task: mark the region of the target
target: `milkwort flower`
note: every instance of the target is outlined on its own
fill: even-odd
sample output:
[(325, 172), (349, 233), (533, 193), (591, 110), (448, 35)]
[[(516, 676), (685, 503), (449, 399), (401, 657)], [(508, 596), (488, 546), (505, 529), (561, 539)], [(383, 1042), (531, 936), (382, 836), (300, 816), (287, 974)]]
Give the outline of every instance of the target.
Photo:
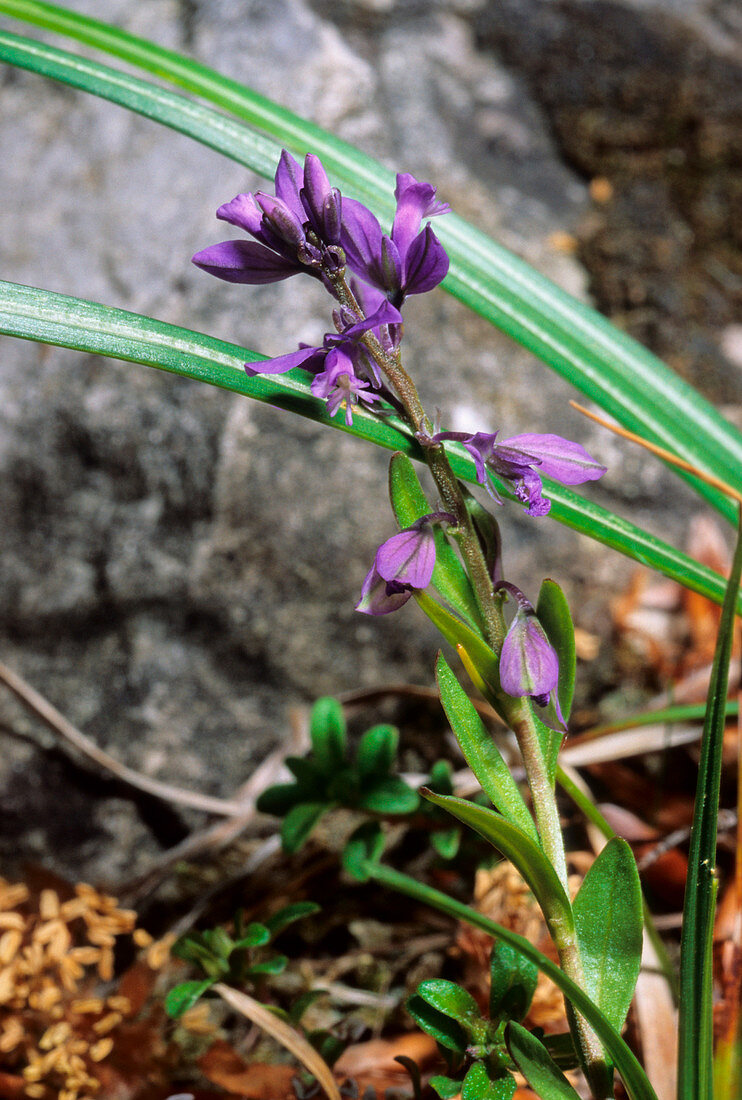
[(413, 524), (385, 541), (378, 549), (372, 566), (363, 583), (361, 597), (355, 609), (365, 614), (376, 616), (387, 614), (404, 605), (410, 598), (414, 591), (426, 588), (431, 581), (436, 559), (435, 542), (433, 525), (440, 522), (455, 523), (455, 516), (444, 512), (436, 512), (422, 517)]
[[(346, 401), (346, 424), (352, 425), (352, 405), (360, 402), (371, 403), (379, 400), (379, 396), (368, 391), (370, 384), (379, 389), (381, 382), (376, 366), (363, 345), (362, 338), (366, 332), (373, 331), (378, 335), (383, 333), (387, 326), (401, 323), (402, 317), (398, 310), (384, 299), (372, 316), (353, 321), (345, 311), (336, 311), (336, 317), (342, 331), (325, 334), (322, 347), (302, 346), (296, 351), (257, 364), (245, 364), (245, 370), (251, 377), (260, 374), (279, 374), (300, 366), (315, 374), (310, 390), (317, 396), (327, 400), (328, 409), (333, 415), (342, 403)], [(344, 319), (348, 323), (342, 328)]]
[(279, 281), (301, 272), (320, 278), (331, 291), (326, 273), (337, 271), (345, 265), (340, 243), (342, 199), (339, 190), (331, 187), (319, 158), (311, 153), (306, 156), (303, 171), (299, 163), (283, 149), (275, 176), (275, 197), (262, 191), (240, 194), (217, 210), (217, 217), (249, 233), (255, 241), (229, 240), (206, 248), (193, 256), (193, 263), (209, 273), (228, 282), (258, 285)]
[(496, 443), (497, 433), (437, 432), (429, 441), (435, 443), (452, 439), (462, 443), (474, 459), (478, 480), (498, 503), (502, 503), (487, 474), (487, 469), (512, 484), (516, 496), (526, 507), (526, 511), (533, 516), (544, 516), (550, 509), (550, 501), (542, 495), (542, 474), (551, 477), (566, 485), (576, 485), (602, 477), (607, 468), (593, 459), (581, 445), (553, 434), (524, 433)]
[(448, 272), (449, 258), (429, 224), (421, 230), (423, 219), (451, 212), (448, 204), (436, 200), (436, 189), (429, 184), (417, 180), (409, 173), (398, 173), (395, 194), (397, 205), (391, 235), (384, 234), (376, 217), (360, 202), (345, 197), (342, 202), (342, 226), (340, 240), (348, 267), (360, 278), (379, 290), (395, 305), (400, 307), (407, 295), (426, 292), (439, 284)]
[(499, 672), (502, 689), (509, 695), (519, 698), (529, 695), (539, 707), (546, 707), (551, 703), (561, 729), (566, 729), (556, 690), (559, 676), (559, 662), (557, 653), (549, 641), (532, 605), (515, 585), (503, 581), (496, 586), (498, 591), (505, 591), (514, 597), (518, 605), (516, 613), (504, 639), (500, 657)]

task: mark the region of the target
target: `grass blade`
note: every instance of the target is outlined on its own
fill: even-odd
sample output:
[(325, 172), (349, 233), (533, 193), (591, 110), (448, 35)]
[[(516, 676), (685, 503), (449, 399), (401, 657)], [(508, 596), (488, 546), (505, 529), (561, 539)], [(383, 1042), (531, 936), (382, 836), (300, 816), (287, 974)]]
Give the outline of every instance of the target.
[[(436, 229), (451, 257), (451, 269), (443, 287), (530, 350), (627, 427), (680, 454), (695, 465), (741, 488), (742, 435), (693, 389), (662, 362), (590, 308), (583, 305), (460, 218), (452, 214)], [(368, 203), (381, 218), (388, 219), (392, 211), (393, 174), (360, 151), (233, 80), (193, 60), (88, 17), (36, 0), (0, 0), (0, 12), (69, 36), (121, 58), (233, 112), (251, 126), (272, 135), (295, 152), (315, 151), (345, 192)], [(686, 473), (676, 471), (731, 521), (733, 506), (722, 494)]]
[(678, 1100), (713, 1100), (712, 960), (711, 955), (717, 882), (715, 866), (716, 860), (717, 827), (728, 682), (737, 599), (742, 571), (742, 509), (739, 518), (737, 544), (722, 610), (709, 690), (701, 749), (693, 825), (691, 835), (681, 941), (678, 1076)]
[[(353, 427), (346, 427), (342, 410), (333, 418), (328, 415), (325, 404), (310, 393), (307, 374), (296, 370), (283, 375), (248, 377), (242, 368), (245, 361), (260, 361), (263, 357), (254, 352), (181, 327), (51, 291), (0, 281), (0, 333), (141, 363), (223, 388), (298, 414), (419, 460), (423, 455), (404, 422), (394, 414), (382, 420), (362, 408), (355, 412)], [(548, 482), (547, 491), (552, 500), (552, 517), (721, 604), (724, 592), (724, 578), (647, 532), (556, 483)], [(448, 447), (453, 469), (462, 480), (474, 483), (477, 477), (472, 459), (461, 445), (452, 444)]]

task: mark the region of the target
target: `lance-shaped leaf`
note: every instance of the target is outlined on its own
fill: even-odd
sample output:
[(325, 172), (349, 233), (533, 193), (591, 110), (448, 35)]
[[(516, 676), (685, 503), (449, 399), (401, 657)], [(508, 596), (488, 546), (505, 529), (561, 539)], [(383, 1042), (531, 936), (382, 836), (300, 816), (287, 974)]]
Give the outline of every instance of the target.
[(536, 967), (531, 961), (526, 959), (510, 945), (496, 940), (493, 944), (490, 965), (490, 993), (489, 998), (490, 1018), (494, 1020), (500, 1018), (520, 1020), (526, 1016), (537, 985), (538, 971)]
[(439, 654), (436, 666), (436, 675), (442, 703), (447, 717), (467, 761), (484, 792), (498, 811), (525, 832), (535, 843), (539, 844), (538, 834), (534, 822), (512, 774), (490, 734), (485, 727), (475, 708), (442, 655)]
[(215, 977), (206, 979), (184, 982), (174, 987), (165, 997), (165, 1010), (170, 1018), (177, 1019), (195, 1005), (200, 998), (217, 980)]
[[(381, 420), (367, 409), (357, 410), (352, 427), (345, 424), (343, 415), (329, 416), (325, 402), (312, 396), (308, 376), (299, 369), (283, 375), (248, 376), (243, 368), (245, 361), (257, 362), (265, 358), (254, 352), (199, 333), (150, 318), (43, 289), (0, 281), (0, 333), (139, 363), (209, 383), (295, 413), (395, 451), (421, 459), (421, 450), (409, 429), (391, 409)], [(551, 517), (682, 583), (687, 587), (721, 604), (724, 591), (724, 578), (639, 527), (555, 483), (547, 485), (552, 504)], [(447, 449), (454, 473), (465, 481), (476, 481), (475, 463), (461, 445), (449, 444)]]
[(560, 586), (552, 579), (546, 579), (542, 582), (536, 609), (537, 617), (557, 655), (559, 664), (559, 671), (557, 693), (563, 717), (567, 721), (570, 713), (574, 691), (576, 668), (576, 653), (574, 627), (568, 603)]
[(499, 813), (456, 797), (437, 795), (423, 788), (421, 794), (435, 804), (444, 808), (459, 820), (471, 827), (487, 840), (512, 862), (527, 884), (538, 901), (549, 924), (559, 924), (561, 928), (567, 930), (573, 927), (572, 909), (568, 898), (554, 869), (542, 850), (525, 831), (512, 824)]
[(717, 823), (722, 772), (722, 756), (730, 662), (734, 637), (735, 611), (742, 571), (742, 508), (738, 517), (737, 542), (720, 621), (706, 708), (690, 845), (681, 942), (679, 1029), (678, 1094), (680, 1100), (710, 1100), (715, 1095), (713, 1075), (713, 978), (712, 949), (717, 878), (716, 869)]
[(622, 1027), (632, 999), (641, 964), (643, 918), (641, 888), (636, 863), (630, 847), (623, 839), (616, 837), (607, 843), (591, 866), (573, 903), (574, 920), (585, 977), (585, 988), (617, 1031)]
[(542, 1044), (529, 1032), (514, 1020), (507, 1025), (505, 1034), (507, 1046), (512, 1059), (531, 1087), (542, 1100), (580, 1100), (579, 1095), (552, 1059)]
[(331, 697), (322, 697), (316, 701), (312, 708), (310, 720), (310, 737), (315, 762), (323, 774), (331, 774), (344, 764), (346, 741), (346, 725), (342, 706), (339, 701)]

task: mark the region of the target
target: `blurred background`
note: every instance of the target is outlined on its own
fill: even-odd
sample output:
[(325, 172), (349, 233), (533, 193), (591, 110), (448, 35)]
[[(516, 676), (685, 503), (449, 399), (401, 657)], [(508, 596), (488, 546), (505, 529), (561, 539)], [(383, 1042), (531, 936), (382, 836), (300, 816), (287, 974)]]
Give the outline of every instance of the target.
[[(401, 682), (431, 685), (436, 637), (415, 607), (378, 621), (352, 611), (376, 546), (395, 529), (384, 491), (388, 455), (275, 410), (139, 366), (4, 339), (0, 362), (0, 657), (102, 747), (143, 774), (226, 798), (288, 733), (290, 709), (320, 695)], [(742, 396), (742, 13), (733, 0), (77, 0), (66, 5), (200, 59), (347, 139), (390, 166), (436, 184), (441, 198), (574, 295), (592, 303), (656, 352), (740, 424)], [(320, 340), (329, 325), (329, 299), (297, 279), (272, 287), (229, 287), (190, 266), (192, 253), (226, 236), (213, 214), (220, 204), (262, 182), (218, 155), (119, 108), (32, 75), (5, 69), (0, 100), (2, 277), (145, 313), (274, 355)], [(610, 472), (585, 493), (722, 569), (726, 542), (698, 502), (652, 458), (573, 414), (568, 385), (440, 290), (407, 305), (406, 358), (429, 410), (441, 408), (448, 428), (556, 432), (582, 441)], [(4, 690), (0, 694), (0, 790), (5, 816), (0, 852), (5, 876), (26, 861), (52, 861), (61, 874), (111, 882), (145, 870), (154, 854), (183, 837), (190, 812), (164, 810), (79, 761)], [(649, 583), (630, 562), (557, 525), (507, 505), (501, 510), (507, 575), (535, 599), (541, 579), (551, 574), (565, 586), (573, 607), (583, 661), (578, 711), (594, 719), (599, 697), (637, 704), (663, 688), (674, 669), (677, 593)]]

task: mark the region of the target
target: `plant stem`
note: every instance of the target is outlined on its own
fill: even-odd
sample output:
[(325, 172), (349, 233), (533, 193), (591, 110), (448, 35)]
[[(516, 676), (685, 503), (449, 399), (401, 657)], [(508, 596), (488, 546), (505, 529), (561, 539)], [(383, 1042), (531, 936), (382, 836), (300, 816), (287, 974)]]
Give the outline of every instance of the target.
[[(424, 448), (427, 464), (435, 481), (444, 509), (456, 517), (456, 526), (450, 532), (458, 541), (483, 619), (487, 639), (495, 654), (501, 651), (505, 633), (501, 600), (497, 598), (481, 545), (459, 484), (441, 444), (427, 444)], [(525, 767), (543, 848), (568, 896), (568, 881), (565, 851), (554, 790), (541, 740), (528, 701), (501, 694), (500, 701), (518, 741)], [(362, 341), (393, 387), (418, 438), (432, 435), (432, 425), (423, 407), (414, 383), (402, 365), (399, 350), (389, 353), (372, 333), (365, 333)], [(612, 1095), (601, 1043), (582, 1017), (573, 1013), (573, 1029), (582, 1052), (584, 1068), (598, 1100)], [(573, 924), (568, 928), (560, 914), (544, 913), (564, 971), (575, 983), (584, 988), (584, 973)], [(341, 271), (332, 281), (339, 301), (358, 315), (361, 311)]]
[(542, 743), (529, 703), (523, 699), (515, 701), (519, 705), (508, 708), (508, 718), (516, 738), (523, 761), (530, 790), (542, 846), (568, 895), (568, 878), (565, 849), (553, 783), (549, 773)]

